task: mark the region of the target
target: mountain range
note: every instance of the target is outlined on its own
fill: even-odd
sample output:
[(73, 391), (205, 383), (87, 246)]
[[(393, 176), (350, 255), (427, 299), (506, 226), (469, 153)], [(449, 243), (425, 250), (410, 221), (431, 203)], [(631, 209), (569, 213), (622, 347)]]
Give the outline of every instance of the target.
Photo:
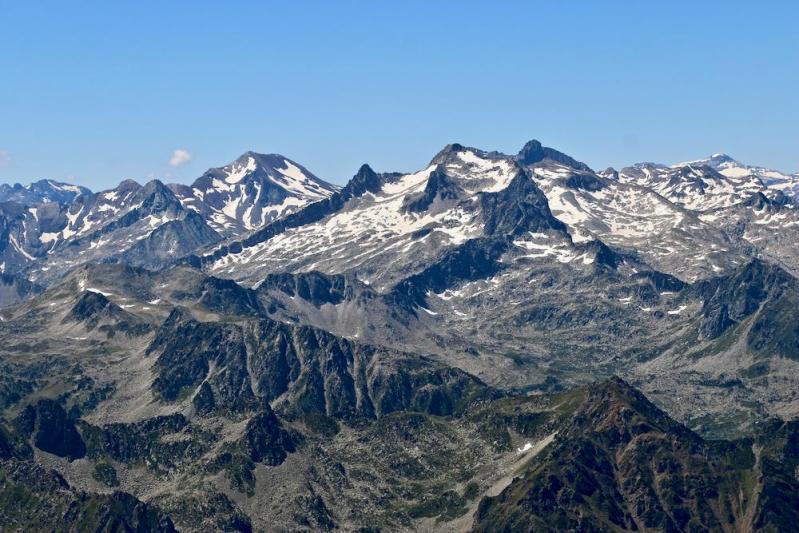
[(395, 531), (794, 531), (799, 500), (799, 176), (746, 165), (722, 154), (669, 166), (649, 162), (597, 172), (570, 156), (531, 140), (515, 155), (449, 144), (416, 173), (377, 172), (364, 164), (344, 187), (333, 186), (286, 157), (248, 152), (228, 165), (208, 170), (190, 185), (126, 182), (101, 193), (51, 180), (0, 188), (0, 525), (8, 530), (241, 531), (302, 530)]

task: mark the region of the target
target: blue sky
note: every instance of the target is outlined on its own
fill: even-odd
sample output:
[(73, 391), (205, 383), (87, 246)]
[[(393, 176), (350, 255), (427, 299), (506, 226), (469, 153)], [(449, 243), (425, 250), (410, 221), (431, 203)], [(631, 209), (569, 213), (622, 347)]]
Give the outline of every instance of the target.
[[(649, 160), (671, 163), (723, 151), (741, 160), (788, 171), (799, 171), (799, 2), (412, 2), (90, 2), (30, 2), (0, 0), (0, 183), (44, 178), (67, 179), (96, 189), (113, 186), (124, 178), (189, 182), (209, 167), (223, 165), (247, 150), (283, 153), (327, 180), (342, 184), (365, 162), (382, 171), (419, 169), (448, 141), (513, 153), (532, 137), (599, 168)], [(172, 160), (177, 149), (189, 155)]]

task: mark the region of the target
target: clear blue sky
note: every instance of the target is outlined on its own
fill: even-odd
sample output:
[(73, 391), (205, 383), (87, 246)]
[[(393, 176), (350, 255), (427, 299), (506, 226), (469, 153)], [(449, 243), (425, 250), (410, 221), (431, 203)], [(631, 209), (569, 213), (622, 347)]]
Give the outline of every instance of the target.
[[(651, 160), (669, 163), (724, 151), (748, 163), (799, 171), (799, 1), (607, 2), (332, 2), (33, 2), (0, 0), (0, 183), (44, 178), (69, 179), (96, 189), (113, 186), (125, 177), (189, 182), (209, 167), (223, 165), (247, 150), (283, 153), (330, 181), (344, 183), (364, 161), (381, 171), (419, 169), (448, 141), (513, 153), (534, 137), (598, 168)], [(168, 162), (177, 148), (187, 151), (192, 159), (173, 168)]]

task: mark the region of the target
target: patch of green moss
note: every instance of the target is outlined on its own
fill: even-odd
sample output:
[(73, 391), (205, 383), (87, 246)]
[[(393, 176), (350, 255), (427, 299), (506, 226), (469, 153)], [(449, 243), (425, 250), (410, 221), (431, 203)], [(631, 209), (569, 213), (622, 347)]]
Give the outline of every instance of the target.
[(116, 470), (110, 463), (104, 462), (100, 462), (95, 465), (93, 474), (93, 478), (109, 487), (116, 487), (120, 484), (118, 479)]
[(474, 500), (480, 493), (479, 484), (473, 481), (468, 483), (464, 489), (463, 496), (464, 500)]
[(439, 521), (445, 521), (454, 519), (466, 512), (465, 503), (465, 499), (452, 490), (448, 490), (438, 495), (429, 497), (407, 506), (406, 511), (409, 516), (414, 519), (438, 517)]

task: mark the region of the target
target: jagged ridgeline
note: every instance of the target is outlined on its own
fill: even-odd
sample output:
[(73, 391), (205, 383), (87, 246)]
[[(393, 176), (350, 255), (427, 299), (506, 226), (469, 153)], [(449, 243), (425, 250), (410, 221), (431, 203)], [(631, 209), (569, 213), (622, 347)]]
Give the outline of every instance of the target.
[(741, 164), (725, 154), (671, 166), (648, 163), (598, 172), (567, 155), (532, 140), (516, 156), (450, 144), (414, 173), (379, 173), (365, 164), (343, 188), (329, 184), (286, 157), (248, 152), (229, 165), (209, 170), (190, 185), (125, 182), (100, 193), (51, 180), (0, 189), (0, 531), (795, 531), (799, 518), (799, 283), (797, 176)]

